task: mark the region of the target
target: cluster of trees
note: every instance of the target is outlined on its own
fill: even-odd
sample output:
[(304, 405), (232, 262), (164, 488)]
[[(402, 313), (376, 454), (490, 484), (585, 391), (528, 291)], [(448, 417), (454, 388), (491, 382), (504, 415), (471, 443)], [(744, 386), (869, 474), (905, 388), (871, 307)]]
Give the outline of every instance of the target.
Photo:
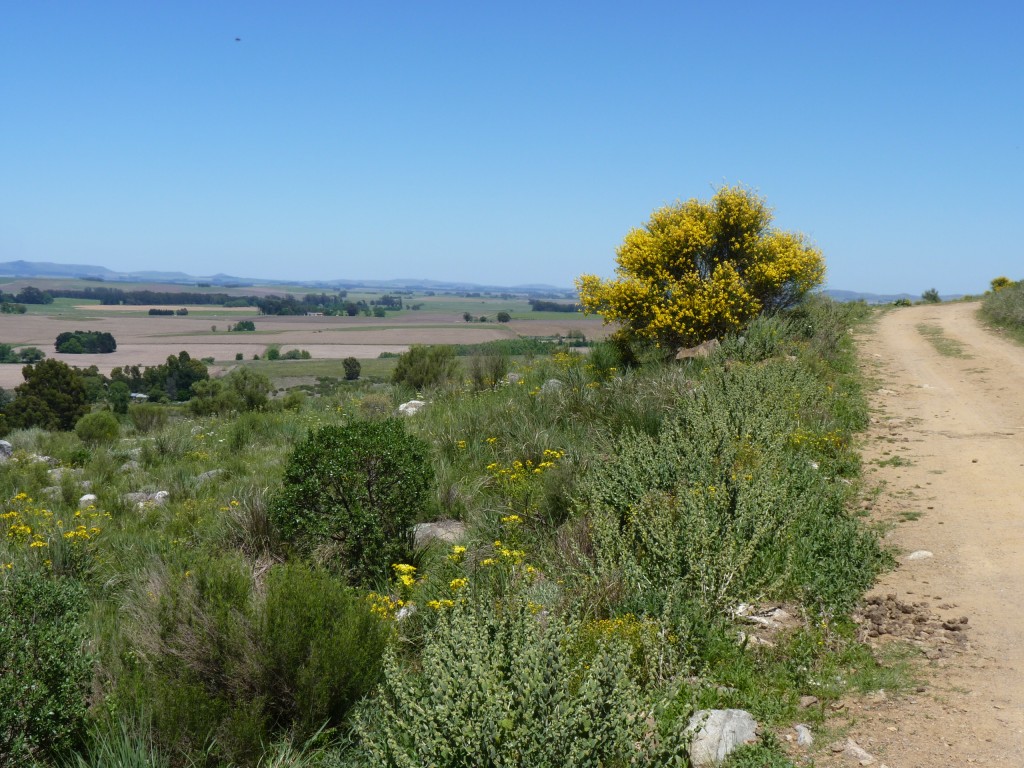
[[(340, 291), (336, 294), (319, 293), (310, 293), (300, 298), (291, 295), (279, 296), (267, 296), (254, 298), (254, 303), (263, 315), (303, 315), (313, 312), (334, 316), (358, 314), (358, 311), (349, 313), (348, 308), (351, 303), (346, 301), (347, 292)], [(366, 302), (360, 302), (364, 307)]]
[[(483, 315), (477, 318), (468, 312), (464, 312), (462, 316), (465, 322), (488, 322), (488, 317)], [(506, 323), (511, 321), (511, 314), (506, 311), (499, 311), (494, 318), (500, 323)]]
[(176, 315), (181, 316), (188, 316), (188, 309), (183, 307), (176, 310), (166, 309), (150, 308), (148, 312), (149, 316), (172, 316)]
[(208, 380), (209, 376), (206, 365), (202, 360), (191, 358), (185, 350), (176, 355), (169, 356), (164, 364), (144, 367), (136, 366), (115, 367), (110, 373), (110, 382), (123, 382), (131, 392), (146, 394), (153, 401), (181, 401), (190, 400), (195, 394), (195, 388), (198, 383)]
[(528, 299), (532, 311), (562, 312), (569, 313), (575, 313), (581, 311), (582, 307), (576, 303), (570, 303), (539, 299)]
[(97, 300), (103, 305), (179, 305), (184, 304), (207, 305), (221, 305), (231, 307), (254, 306), (257, 297), (253, 296), (238, 297), (223, 293), (172, 291), (126, 290), (102, 286), (79, 289), (54, 289), (50, 291), (51, 296), (93, 300)]
[(27, 312), (27, 308), (24, 304), (8, 301), (2, 301), (0, 304), (0, 313), (7, 314), (24, 314)]
[(255, 325), (253, 321), (249, 320), (242, 320), (232, 325), (228, 324), (227, 330), (230, 332), (251, 332), (255, 331)]
[(33, 286), (27, 286), (16, 294), (6, 294), (0, 290), (0, 302), (10, 304), (20, 304), (24, 305), (28, 304), (41, 305), (52, 303), (54, 298), (52, 293), (41, 290)]
[(0, 363), (4, 364), (27, 363), (35, 363), (45, 358), (45, 353), (37, 347), (23, 347), (16, 350), (12, 344), (0, 343)]
[(55, 342), (56, 352), (72, 354), (87, 354), (110, 353), (116, 351), (116, 339), (108, 332), (76, 330), (72, 332), (64, 332), (58, 335)]

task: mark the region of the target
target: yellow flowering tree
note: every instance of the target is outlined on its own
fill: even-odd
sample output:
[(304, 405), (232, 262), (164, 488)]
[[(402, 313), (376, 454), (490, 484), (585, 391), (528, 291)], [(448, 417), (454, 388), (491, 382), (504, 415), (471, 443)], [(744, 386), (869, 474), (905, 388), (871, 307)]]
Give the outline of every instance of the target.
[(781, 231), (772, 227), (772, 212), (763, 198), (742, 186), (722, 186), (709, 202), (694, 199), (657, 209), (644, 226), (630, 231), (617, 251), (616, 279), (603, 280), (593, 275), (583, 275), (576, 281), (584, 313), (602, 315), (606, 323), (619, 323), (625, 337), (649, 341), (672, 351), (740, 330), (761, 312), (784, 308), (798, 302), (806, 293), (823, 282), (825, 269), (822, 254), (800, 233)]

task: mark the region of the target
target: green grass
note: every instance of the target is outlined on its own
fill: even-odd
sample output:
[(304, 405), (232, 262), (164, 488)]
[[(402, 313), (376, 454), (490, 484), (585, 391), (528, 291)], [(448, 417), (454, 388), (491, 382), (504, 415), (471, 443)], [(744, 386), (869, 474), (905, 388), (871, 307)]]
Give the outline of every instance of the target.
[(973, 355), (968, 354), (963, 343), (946, 335), (943, 329), (936, 325), (921, 323), (916, 326), (918, 331), (936, 350), (940, 355), (962, 359), (972, 359)]

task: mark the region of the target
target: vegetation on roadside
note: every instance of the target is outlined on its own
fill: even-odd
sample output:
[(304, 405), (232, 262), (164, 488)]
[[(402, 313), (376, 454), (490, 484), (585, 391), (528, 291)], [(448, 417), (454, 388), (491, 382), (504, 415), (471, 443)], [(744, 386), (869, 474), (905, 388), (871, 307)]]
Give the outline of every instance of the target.
[[(598, 344), (585, 356), (548, 343), (530, 357), (504, 358), (510, 376), (488, 374), (487, 357), (412, 353), (402, 368), (424, 378), (387, 384), (356, 381), (288, 408), (255, 381), (196, 381), (194, 403), (215, 403), (227, 387), (254, 394), (252, 409), (125, 403), (125, 371), (75, 432), (20, 429), (9, 434), (15, 454), (0, 470), (4, 534), (0, 541), (0, 583), (23, 577), (70, 585), (81, 609), (58, 622), (59, 642), (95, 650), (91, 656), (61, 656), (72, 684), (55, 699), (62, 725), (19, 723), (42, 735), (31, 756), (47, 763), (61, 733), (60, 755), (93, 766), (122, 754), (148, 765), (408, 765), (520, 765), (553, 762), (665, 765), (682, 755), (684, 725), (696, 707), (745, 707), (770, 729), (797, 717), (799, 695), (814, 694), (827, 703), (878, 666), (854, 638), (847, 612), (885, 561), (875, 536), (846, 508), (860, 467), (850, 437), (867, 422), (847, 331), (867, 310), (814, 297), (786, 312), (757, 319), (708, 358), (683, 364), (626, 365), (612, 344)], [(771, 646), (736, 640), (753, 629), (733, 614), (739, 602), (788, 606), (798, 623)], [(463, 523), (460, 540), (412, 550), (410, 525), (442, 518)], [(419, 383), (428, 405), (402, 422), (388, 417)], [(13, 607), (10, 589), (0, 586), (8, 622), (36, 621)], [(128, 500), (128, 493), (168, 490), (163, 502)], [(78, 509), (83, 479), (98, 497), (90, 509)], [(787, 764), (770, 739), (755, 754)], [(33, 455), (46, 454), (59, 464), (60, 481)], [(44, 686), (44, 670), (22, 672)]]
[(984, 297), (980, 311), (980, 315), (983, 320), (991, 325), (1004, 330), (1019, 342), (1024, 343), (1024, 280), (1013, 282), (1002, 277), (992, 281), (993, 290)]

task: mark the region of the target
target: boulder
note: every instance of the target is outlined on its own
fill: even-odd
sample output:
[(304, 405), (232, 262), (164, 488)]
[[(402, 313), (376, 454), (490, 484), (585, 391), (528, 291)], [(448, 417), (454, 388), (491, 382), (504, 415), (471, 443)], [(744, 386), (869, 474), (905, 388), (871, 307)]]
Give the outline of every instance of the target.
[(415, 414), (426, 405), (426, 401), (412, 400), (399, 405), (398, 410), (398, 414), (405, 416), (411, 416)]
[(205, 483), (223, 474), (225, 470), (220, 468), (214, 468), (216, 469), (209, 470), (198, 475), (195, 482), (200, 485)]
[(126, 503), (133, 504), (139, 509), (149, 506), (163, 506), (167, 501), (170, 494), (166, 491), (158, 491), (154, 493), (144, 492), (134, 492), (125, 494), (124, 499)]
[(681, 360), (697, 358), (704, 358), (708, 357), (716, 351), (721, 345), (718, 339), (712, 339), (694, 347), (683, 349), (678, 352), (675, 358), (677, 361)]
[(796, 733), (796, 742), (799, 746), (806, 747), (813, 746), (814, 741), (813, 734), (809, 726), (802, 724), (798, 724), (793, 727)]
[(560, 380), (552, 378), (545, 381), (541, 388), (541, 394), (550, 394), (558, 391), (562, 389), (565, 384)]
[(11, 443), (5, 440), (0, 440), (0, 463), (4, 462), (12, 456), (13, 452), (13, 447)]
[(85, 509), (91, 505), (95, 505), (98, 499), (96, 495), (91, 493), (82, 495), (78, 502), (78, 507), (81, 509)]
[(457, 542), (465, 535), (466, 527), (464, 523), (456, 520), (441, 520), (436, 522), (420, 523), (413, 526), (414, 549), (423, 549), (433, 542), (438, 541), (449, 544)]
[(757, 743), (757, 723), (748, 711), (737, 709), (698, 710), (690, 719), (686, 732), (693, 735), (689, 750), (691, 762), (694, 768), (710, 768), (720, 766), (733, 751), (746, 744)]

